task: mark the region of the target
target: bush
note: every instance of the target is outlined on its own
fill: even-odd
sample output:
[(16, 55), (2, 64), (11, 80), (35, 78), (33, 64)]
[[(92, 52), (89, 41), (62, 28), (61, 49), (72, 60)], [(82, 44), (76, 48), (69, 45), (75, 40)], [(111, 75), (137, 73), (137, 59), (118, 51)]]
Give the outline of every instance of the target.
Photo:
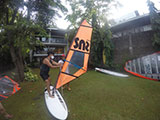
[(35, 74), (33, 74), (30, 68), (26, 67), (25, 70), (25, 74), (24, 72), (25, 79), (24, 77), (25, 81), (27, 81), (34, 82), (38, 80), (38, 76)]

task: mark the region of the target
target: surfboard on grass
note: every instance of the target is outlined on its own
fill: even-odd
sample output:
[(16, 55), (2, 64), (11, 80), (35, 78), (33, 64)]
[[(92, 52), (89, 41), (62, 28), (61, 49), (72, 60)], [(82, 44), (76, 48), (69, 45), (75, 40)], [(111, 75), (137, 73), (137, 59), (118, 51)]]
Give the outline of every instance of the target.
[(104, 73), (115, 76), (120, 77), (127, 77), (129, 76), (121, 73), (120, 73), (108, 70), (100, 68), (95, 68), (95, 70), (100, 72)]
[(62, 86), (75, 79), (86, 72), (87, 72), (88, 61), (89, 57), (91, 41), (92, 27), (88, 24), (86, 20), (84, 20), (81, 24), (75, 37), (73, 40), (73, 41), (68, 52), (62, 68), (58, 76), (58, 78), (54, 86), (55, 87), (51, 87), (52, 91), (51, 91), (54, 95), (56, 97), (52, 98), (48, 96), (48, 92), (46, 90), (44, 93), (45, 102), (48, 109), (48, 110), (53, 117), (60, 120), (64, 120), (67, 119), (68, 113), (68, 109), (66, 104), (63, 98), (59, 92), (58, 93), (58, 89)]
[[(63, 120), (67, 119), (68, 113), (68, 109), (66, 104), (63, 98), (59, 92), (58, 90), (55, 90), (53, 94), (54, 94), (54, 98), (49, 97), (48, 92), (46, 89), (44, 93), (45, 101), (46, 105), (50, 114), (57, 119), (62, 120)], [(53, 86), (50, 86), (51, 91), (53, 88), (54, 90)]]
[(142, 57), (136, 59), (130, 60), (127, 62), (126, 63), (124, 69), (128, 72), (139, 77), (151, 80), (160, 81), (160, 50), (159, 52), (153, 53), (153, 54)]

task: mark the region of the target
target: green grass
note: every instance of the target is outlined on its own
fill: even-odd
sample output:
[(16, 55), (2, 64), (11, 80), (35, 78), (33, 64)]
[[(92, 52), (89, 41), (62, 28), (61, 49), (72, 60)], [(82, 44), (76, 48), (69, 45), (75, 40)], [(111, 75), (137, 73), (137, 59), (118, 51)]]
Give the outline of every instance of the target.
[[(160, 113), (159, 115), (160, 107), (160, 82), (153, 81), (144, 79), (130, 75), (130, 78), (124, 78), (116, 77), (100, 73), (93, 71), (88, 71), (88, 72), (72, 82), (70, 85), (73, 91), (64, 90), (64, 98), (67, 104), (69, 111), (69, 115), (67, 120), (160, 120)], [(21, 83), (21, 90), (17, 93), (2, 102), (5, 107), (9, 113), (13, 114), (14, 116), (13, 120), (51, 120), (52, 118), (48, 112), (45, 106), (43, 94), (45, 84), (42, 79), (38, 79), (40, 80), (36, 82), (25, 82)], [(58, 70), (54, 70), (50, 73), (52, 78), (53, 84), (57, 77)], [(34, 72), (38, 74), (39, 70), (34, 68)], [(1, 116), (0, 120), (4, 120)]]

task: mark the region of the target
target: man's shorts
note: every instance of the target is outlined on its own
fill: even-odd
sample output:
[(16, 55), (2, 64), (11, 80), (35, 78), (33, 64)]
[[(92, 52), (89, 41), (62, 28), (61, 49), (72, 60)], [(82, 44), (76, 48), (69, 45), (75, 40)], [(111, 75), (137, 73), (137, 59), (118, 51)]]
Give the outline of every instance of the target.
[(40, 75), (44, 81), (48, 79), (49, 77), (50, 76), (46, 73), (40, 73)]

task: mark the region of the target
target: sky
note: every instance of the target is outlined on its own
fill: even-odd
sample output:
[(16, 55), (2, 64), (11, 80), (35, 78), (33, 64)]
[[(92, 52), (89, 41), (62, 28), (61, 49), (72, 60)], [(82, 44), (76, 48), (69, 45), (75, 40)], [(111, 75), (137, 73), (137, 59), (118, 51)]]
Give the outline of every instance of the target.
[[(113, 8), (111, 9), (111, 13), (109, 17), (109, 19), (118, 19), (122, 17), (127, 15), (128, 14), (132, 13), (136, 10), (138, 10), (139, 14), (142, 15), (148, 13), (148, 7), (146, 1), (148, 0), (118, 0), (121, 4), (123, 6), (117, 9)], [(67, 29), (67, 28), (69, 24), (70, 23), (65, 20), (64, 19), (64, 15), (61, 16), (63, 16), (62, 18), (58, 18), (57, 22), (56, 20), (57, 26), (61, 29)], [(160, 10), (160, 0), (150, 0), (155, 3), (155, 7), (159, 10)], [(67, 3), (62, 3), (65, 4)]]

